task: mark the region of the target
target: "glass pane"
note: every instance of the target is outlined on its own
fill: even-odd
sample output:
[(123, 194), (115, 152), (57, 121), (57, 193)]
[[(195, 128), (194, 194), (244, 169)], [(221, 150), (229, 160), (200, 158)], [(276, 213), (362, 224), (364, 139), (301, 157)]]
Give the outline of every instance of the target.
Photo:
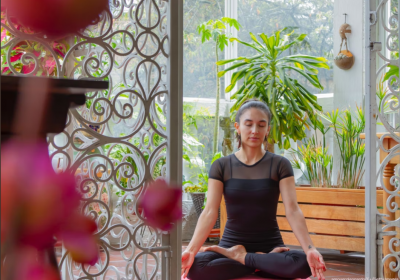
[[(202, 44), (201, 38), (197, 31), (197, 26), (211, 19), (218, 19), (224, 16), (224, 0), (210, 0), (206, 1), (190, 0), (184, 0), (184, 46), (183, 81), (184, 97), (216, 98), (216, 54), (215, 43), (211, 40)], [(223, 53), (219, 50), (219, 59), (223, 59)], [(221, 86), (221, 98), (224, 98), (223, 89)], [(221, 78), (221, 85), (225, 84)]]
[[(278, 0), (272, 1), (250, 0), (238, 0), (238, 19), (242, 27), (238, 34), (239, 38), (247, 42), (251, 42), (249, 31), (256, 35), (262, 33), (269, 35), (275, 31), (286, 27), (289, 32), (293, 30), (297, 34), (306, 34), (308, 35), (301, 45), (294, 45), (283, 54), (287, 55), (298, 53), (328, 58), (331, 69), (319, 69), (319, 79), (324, 88), (321, 92), (308, 83), (310, 92), (315, 93), (332, 93), (333, 91), (333, 30), (333, 24), (334, 0), (298, 0), (288, 1)], [(238, 56), (249, 56), (253, 54), (251, 49), (238, 43)], [(305, 79), (301, 77), (295, 77), (301, 80)]]

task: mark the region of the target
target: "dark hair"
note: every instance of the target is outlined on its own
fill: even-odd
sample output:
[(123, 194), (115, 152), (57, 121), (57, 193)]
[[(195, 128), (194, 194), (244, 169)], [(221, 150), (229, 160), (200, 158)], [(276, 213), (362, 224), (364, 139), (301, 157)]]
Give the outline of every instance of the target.
[[(240, 118), (244, 112), (252, 108), (254, 108), (260, 110), (266, 114), (268, 118), (268, 126), (270, 125), (271, 119), (271, 112), (267, 104), (257, 99), (251, 99), (246, 101), (240, 106), (240, 107), (236, 114), (235, 118), (235, 122), (239, 123), (240, 125)], [(236, 139), (238, 142), (238, 148), (240, 148), (241, 144), (241, 139), (240, 135), (236, 132)]]

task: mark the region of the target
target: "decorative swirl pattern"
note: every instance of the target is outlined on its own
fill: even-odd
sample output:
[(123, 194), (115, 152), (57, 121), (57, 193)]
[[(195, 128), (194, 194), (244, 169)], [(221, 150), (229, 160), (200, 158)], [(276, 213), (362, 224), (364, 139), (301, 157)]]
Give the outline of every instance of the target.
[[(380, 105), (380, 111), (378, 111), (379, 120), (383, 125), (387, 131), (377, 140), (378, 144), (378, 149), (380, 149), (388, 154), (381, 164), (378, 172), (378, 176), (381, 185), (388, 196), (385, 206), (387, 210), (393, 213), (400, 207), (395, 201), (396, 197), (400, 197), (400, 177), (396, 174), (390, 178), (390, 182), (395, 188), (390, 191), (384, 183), (384, 170), (391, 160), (396, 159), (400, 157), (400, 126), (397, 121), (400, 116), (400, 80), (395, 74), (388, 78), (387, 85), (388, 90)], [(370, 12), (373, 16), (371, 26), (379, 25), (385, 34), (386, 40), (381, 44), (387, 48), (377, 52), (377, 58), (381, 60), (382, 67), (377, 71), (376, 76), (379, 77), (380, 72), (388, 66), (395, 66), (399, 67), (399, 57), (390, 56), (392, 52), (399, 52), (399, 14), (385, 15), (389, 11), (388, 6), (390, 1), (386, 0), (381, 0), (378, 5), (376, 12)], [(381, 261), (379, 269), (380, 275), (377, 277), (383, 277), (382, 273), (385, 262), (390, 261), (387, 267), (400, 277), (400, 255), (399, 251), (400, 245), (400, 241), (396, 236), (396, 232), (400, 231), (400, 218), (393, 220), (382, 219), (385, 225), (382, 229), (381, 233), (391, 237), (389, 244), (389, 253), (382, 258), (378, 256)], [(389, 148), (384, 144), (389, 136), (399, 144)], [(396, 231), (390, 232), (383, 232), (390, 227), (394, 228)], [(378, 242), (379, 246), (383, 246), (383, 242)]]
[[(40, 55), (32, 51), (26, 50), (18, 57), (13, 57), (13, 50), (24, 42), (34, 43), (43, 47), (54, 62), (55, 71), (52, 76), (79, 79), (108, 80), (110, 85), (107, 90), (88, 93), (86, 105), (69, 111), (67, 125), (64, 133), (49, 136), (50, 158), (55, 169), (76, 174), (78, 189), (83, 194), (81, 211), (93, 218), (98, 226), (97, 234), (102, 258), (93, 266), (83, 266), (73, 262), (66, 251), (63, 251), (59, 265), (65, 279), (90, 279), (100, 276), (104, 279), (160, 279), (161, 261), (165, 254), (160, 253), (168, 249), (160, 245), (161, 232), (147, 226), (142, 222), (145, 218), (136, 203), (146, 185), (146, 181), (166, 175), (166, 152), (167, 146), (166, 111), (169, 95), (167, 78), (168, 48), (168, 0), (111, 0), (110, 11), (102, 15), (99, 20), (82, 32), (65, 40), (68, 46), (63, 54), (54, 49), (54, 43), (47, 40), (44, 34), (35, 34), (14, 24), (6, 15), (6, 20), (1, 22), (1, 27), (6, 29), (8, 34), (1, 47), (12, 74), (36, 75), (44, 68), (39, 59)], [(121, 261), (125, 262), (125, 270), (120, 270), (121, 265), (113, 266), (110, 262), (114, 252), (119, 252)], [(13, 67), (16, 58), (25, 66), (30, 66), (27, 73)]]

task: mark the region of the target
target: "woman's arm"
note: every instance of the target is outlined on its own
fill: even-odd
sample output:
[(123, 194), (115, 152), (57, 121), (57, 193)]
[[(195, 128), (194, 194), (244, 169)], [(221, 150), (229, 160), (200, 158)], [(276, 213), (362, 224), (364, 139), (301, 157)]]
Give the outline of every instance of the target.
[(313, 277), (318, 277), (319, 280), (325, 280), (323, 273), (326, 269), (324, 261), (321, 254), (317, 250), (313, 244), (307, 229), (306, 222), (303, 214), (301, 210), (298, 205), (297, 200), (294, 177), (292, 176), (284, 179), (280, 180), (279, 185), (280, 190), (285, 209), (286, 217), (295, 235), (302, 247), (307, 256), (307, 260), (310, 266), (312, 273)]
[(305, 253), (311, 249), (315, 249), (310, 237), (306, 224), (304, 216), (301, 210), (298, 205), (295, 187), (294, 176), (280, 180), (279, 185), (280, 190), (285, 209), (286, 217), (295, 235), (302, 247)]
[(218, 210), (221, 202), (223, 190), (223, 184), (221, 181), (213, 179), (208, 179), (208, 187), (207, 200), (205, 208), (200, 216), (195, 229), (194, 235), (185, 251), (193, 252), (195, 254), (199, 251), (201, 247), (204, 243), (207, 238), (217, 219), (218, 215)]

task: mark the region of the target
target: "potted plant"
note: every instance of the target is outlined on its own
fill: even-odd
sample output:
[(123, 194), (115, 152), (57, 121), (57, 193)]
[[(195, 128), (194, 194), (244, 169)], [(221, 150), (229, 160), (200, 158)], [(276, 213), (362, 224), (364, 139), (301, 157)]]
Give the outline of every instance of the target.
[[(184, 190), (184, 192), (189, 193), (192, 199), (195, 209), (196, 213), (199, 218), (205, 206), (207, 199), (206, 195), (208, 190), (208, 173), (206, 170), (202, 170), (202, 172), (198, 174), (198, 183), (194, 184), (190, 181), (183, 182), (184, 185), (189, 184)], [(220, 229), (220, 216), (219, 214), (213, 229)], [(218, 158), (222, 157), (222, 153), (220, 152), (215, 154), (212, 160), (211, 164)]]
[(235, 64), (218, 73), (219, 78), (232, 69), (236, 71), (232, 73), (231, 84), (224, 90), (229, 93), (239, 81), (243, 83), (231, 97), (235, 102), (231, 109), (231, 118), (233, 119), (239, 107), (248, 99), (258, 98), (265, 102), (270, 107), (272, 115), (271, 124), (271, 132), (268, 139), (268, 150), (272, 152), (274, 143), (286, 149), (290, 149), (290, 139), (300, 140), (306, 137), (304, 126), (309, 117), (312, 121), (315, 117), (314, 110), (321, 111), (322, 107), (317, 102), (317, 97), (308, 91), (305, 84), (293, 77), (295, 73), (305, 78), (312, 87), (322, 90), (323, 88), (318, 79), (318, 68), (324, 68), (329, 69), (326, 58), (299, 54), (285, 55), (283, 52), (293, 46), (302, 42), (307, 34), (302, 34), (292, 41), (291, 36), (293, 32), (282, 35), (287, 28), (277, 31), (269, 37), (265, 33), (259, 34), (261, 42), (250, 32), (253, 42), (248, 43), (235, 38), (230, 39), (256, 51), (258, 55), (218, 61), (217, 65), (221, 66), (230, 63)]

